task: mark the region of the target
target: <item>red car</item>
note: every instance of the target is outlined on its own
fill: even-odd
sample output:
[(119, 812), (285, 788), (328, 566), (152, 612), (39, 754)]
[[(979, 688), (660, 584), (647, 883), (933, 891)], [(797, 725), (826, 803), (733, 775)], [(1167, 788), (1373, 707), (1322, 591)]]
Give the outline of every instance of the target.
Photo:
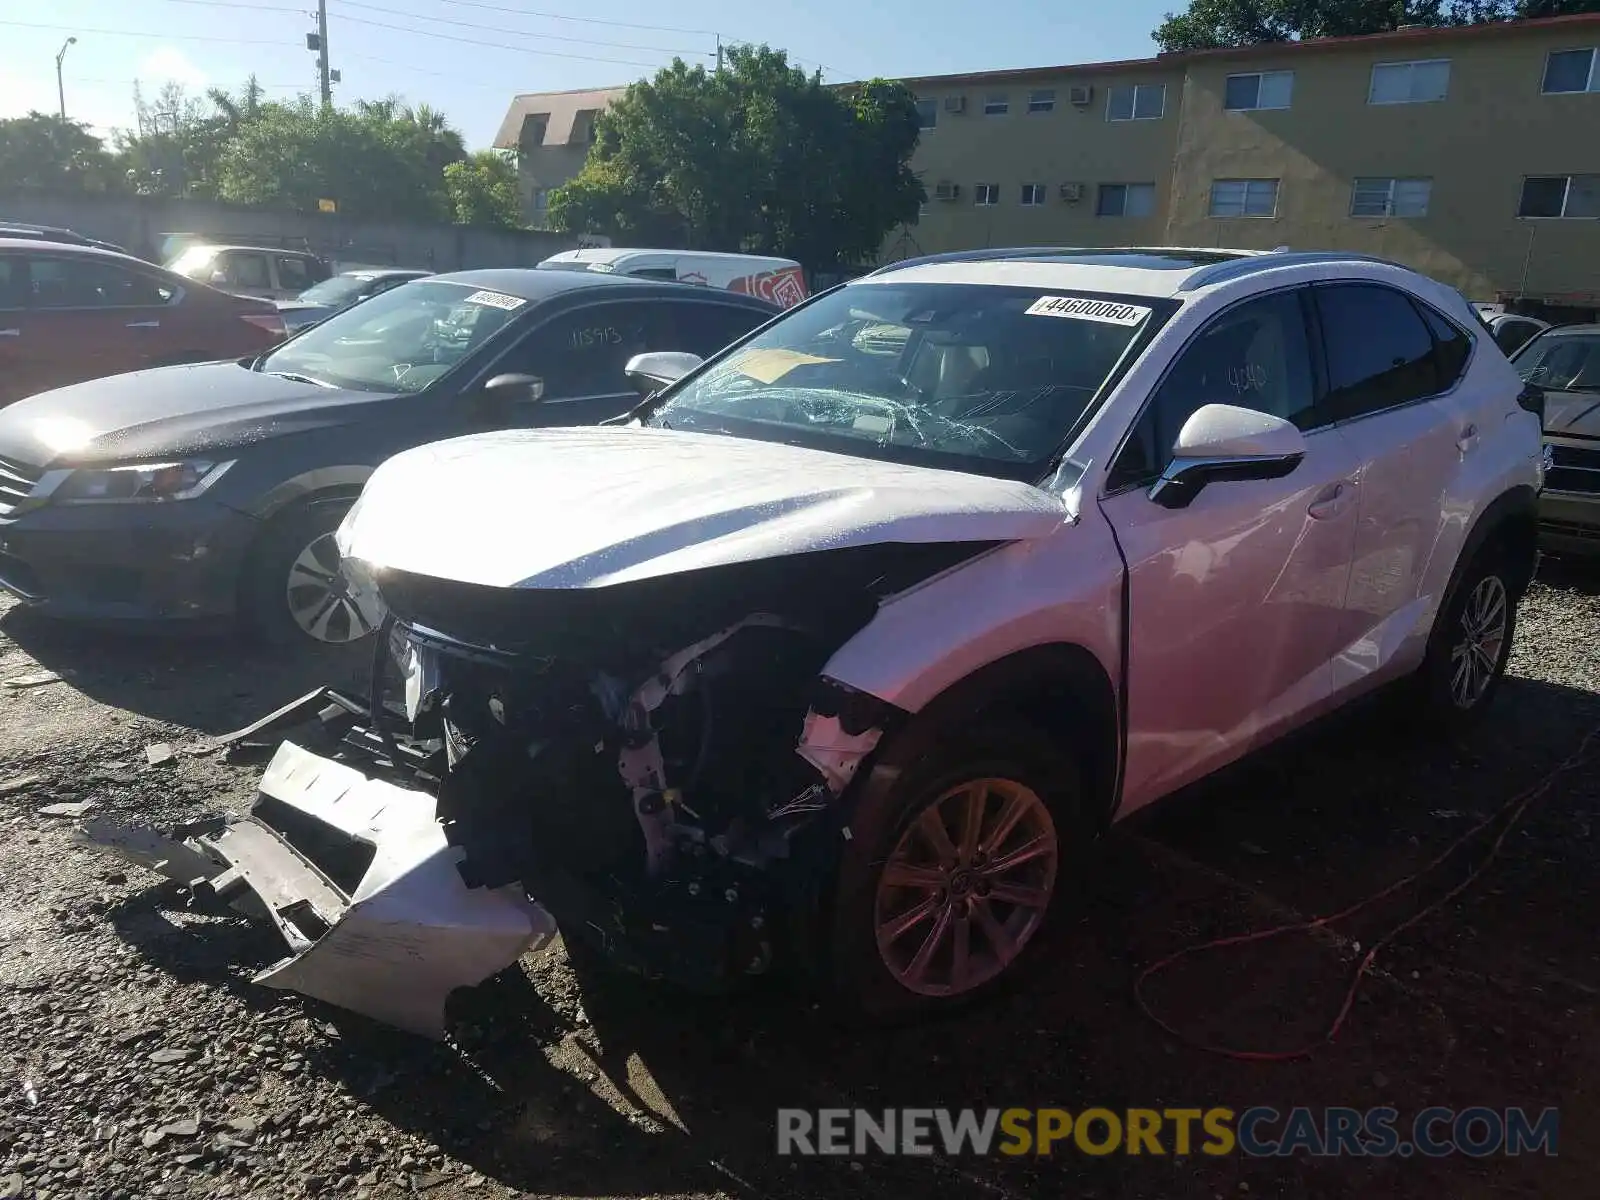
[(0, 407), (47, 390), (95, 378), (168, 364), (242, 358), (259, 354), (285, 337), (285, 322), (271, 302), (231, 295), (128, 255), (82, 246), (0, 237)]

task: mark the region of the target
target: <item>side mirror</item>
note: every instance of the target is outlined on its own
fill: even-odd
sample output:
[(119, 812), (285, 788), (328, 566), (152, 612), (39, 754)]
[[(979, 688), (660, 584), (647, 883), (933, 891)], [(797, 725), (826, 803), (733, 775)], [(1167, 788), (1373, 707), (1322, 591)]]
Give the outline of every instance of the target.
[(511, 373), (498, 375), (488, 380), (483, 386), (484, 395), (496, 404), (507, 403), (538, 403), (544, 396), (544, 380), (533, 375)]
[(1231, 405), (1211, 404), (1199, 408), (1185, 423), (1173, 446), (1171, 461), (1148, 493), (1151, 500), (1167, 508), (1185, 508), (1206, 485), (1213, 482), (1275, 479), (1285, 477), (1297, 467), (1305, 453), (1304, 437), (1296, 426), (1282, 418)]
[(636, 355), (629, 360), (625, 368), (625, 373), (630, 383), (641, 396), (648, 396), (656, 391), (677, 381), (701, 365), (703, 361), (698, 355), (678, 352), (650, 352)]

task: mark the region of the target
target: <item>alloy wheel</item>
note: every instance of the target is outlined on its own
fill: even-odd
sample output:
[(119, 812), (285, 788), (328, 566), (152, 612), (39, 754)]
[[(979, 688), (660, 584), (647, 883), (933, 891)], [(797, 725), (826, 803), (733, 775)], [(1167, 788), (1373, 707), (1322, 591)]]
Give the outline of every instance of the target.
[(372, 588), (353, 585), (341, 570), (339, 553), (334, 534), (330, 532), (318, 536), (304, 548), (291, 565), (286, 586), (286, 599), (292, 619), (306, 635), (316, 641), (329, 644), (343, 644), (353, 642), (370, 634), (383, 621), (383, 603)]
[(1459, 637), (1451, 651), (1451, 693), (1453, 702), (1460, 709), (1471, 709), (1481, 701), (1492, 683), (1500, 663), (1510, 616), (1509, 598), (1503, 581), (1496, 575), (1488, 575), (1478, 582), (1463, 607), (1459, 624)]
[(1042, 924), (1054, 893), (1059, 852), (1055, 825), (1047, 806), (1033, 790), (1014, 780), (987, 778), (965, 782), (941, 795), (909, 824), (885, 863), (876, 893), (875, 930), (878, 949), (888, 971), (906, 989), (924, 996), (957, 996), (971, 991), (994, 979), (1014, 963)]

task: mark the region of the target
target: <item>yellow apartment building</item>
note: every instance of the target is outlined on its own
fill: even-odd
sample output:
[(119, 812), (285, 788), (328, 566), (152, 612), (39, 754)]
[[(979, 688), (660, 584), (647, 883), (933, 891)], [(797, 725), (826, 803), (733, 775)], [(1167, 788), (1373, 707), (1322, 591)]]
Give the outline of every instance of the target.
[[(1385, 34), (1158, 56), (1141, 60), (911, 78), (924, 130), (913, 161), (929, 197), (917, 221), (888, 238), (883, 258), (1003, 245), (1167, 245), (1350, 250), (1400, 260), (1483, 300), (1522, 298), (1582, 310), (1600, 305), (1600, 14), (1453, 28), (1405, 28)], [(522, 150), (524, 186), (533, 213), (536, 189), (556, 186), (581, 166), (589, 124), (612, 92), (517, 97), (497, 143)]]

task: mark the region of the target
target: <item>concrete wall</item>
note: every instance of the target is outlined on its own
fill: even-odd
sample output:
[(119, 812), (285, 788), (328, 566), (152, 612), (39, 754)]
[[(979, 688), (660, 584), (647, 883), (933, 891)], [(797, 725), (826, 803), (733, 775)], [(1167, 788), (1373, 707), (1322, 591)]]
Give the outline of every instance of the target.
[(212, 202), (136, 197), (108, 197), (69, 193), (24, 192), (0, 188), (0, 219), (62, 226), (127, 247), (133, 253), (156, 258), (163, 234), (190, 233), (221, 242), (267, 239), (291, 247), (307, 242), (312, 250), (338, 263), (399, 266), (440, 271), (501, 266), (532, 266), (550, 254), (578, 247), (577, 239), (551, 232), (487, 229), (449, 225), (357, 220), (336, 214), (304, 214), (226, 205)]

